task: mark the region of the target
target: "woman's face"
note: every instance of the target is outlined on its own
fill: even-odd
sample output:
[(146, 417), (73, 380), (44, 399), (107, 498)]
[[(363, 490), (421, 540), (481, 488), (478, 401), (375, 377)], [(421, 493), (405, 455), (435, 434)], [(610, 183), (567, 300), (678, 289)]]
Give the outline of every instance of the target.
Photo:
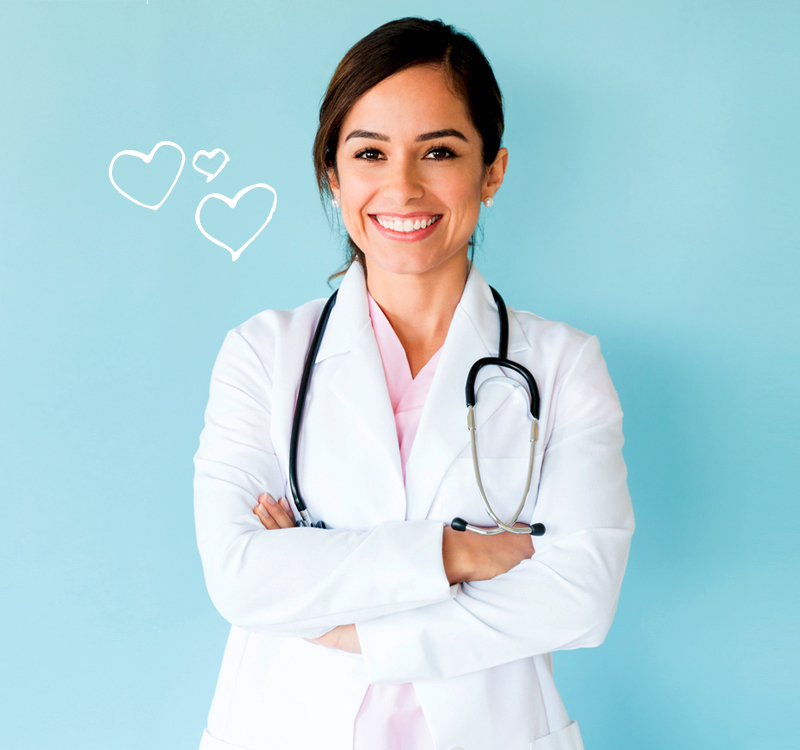
[(503, 178), (507, 160), (507, 149), (501, 149), (493, 165), (485, 169), (481, 152), (481, 138), (471, 121), (464, 103), (449, 87), (444, 72), (436, 66), (414, 66), (384, 80), (359, 98), (346, 117), (341, 128), (336, 155), (337, 172), (329, 174), (334, 194), (340, 199), (343, 221), (350, 236), (366, 256), (368, 271), (376, 265), (390, 274), (420, 274), (444, 266), (465, 270), (469, 240), (478, 222), (481, 201), (495, 194)]

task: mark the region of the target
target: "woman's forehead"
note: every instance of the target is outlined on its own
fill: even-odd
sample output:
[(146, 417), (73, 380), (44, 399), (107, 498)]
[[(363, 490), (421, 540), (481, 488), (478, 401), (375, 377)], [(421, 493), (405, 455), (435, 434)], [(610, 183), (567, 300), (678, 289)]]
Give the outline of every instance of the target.
[(342, 143), (353, 131), (364, 131), (386, 136), (390, 139), (414, 139), (421, 134), (448, 129), (454, 129), (464, 134), (469, 141), (474, 131), (464, 102), (453, 90), (447, 75), (439, 66), (415, 66), (386, 78), (359, 98), (345, 117), (340, 131)]

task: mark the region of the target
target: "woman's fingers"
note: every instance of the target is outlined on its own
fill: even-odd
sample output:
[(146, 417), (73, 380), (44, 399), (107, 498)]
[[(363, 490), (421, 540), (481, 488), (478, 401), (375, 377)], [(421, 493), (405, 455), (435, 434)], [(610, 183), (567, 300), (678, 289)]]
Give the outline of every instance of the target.
[(262, 523), (265, 528), (269, 530), (274, 530), (280, 528), (272, 517), (265, 511), (260, 502), (254, 507), (254, 512)]
[(339, 638), (339, 628), (343, 626), (337, 626), (337, 627), (317, 638), (313, 639), (303, 639), (309, 642), (329, 648), (336, 648)]
[(271, 530), (282, 528), (290, 528), (296, 525), (292, 512), (287, 499), (283, 498), (279, 503), (267, 493), (263, 493), (259, 498), (259, 503), (254, 510), (256, 514), (260, 519), (265, 527)]
[[(269, 511), (281, 528), (288, 528), (295, 527), (296, 523), (288, 501), (285, 497), (273, 505), (268, 505)], [(271, 499), (269, 495), (265, 495), (266, 502)]]
[(342, 650), (347, 652), (361, 654), (361, 650), (359, 638), (354, 624), (340, 625), (316, 639), (304, 639), (308, 642), (327, 647)]

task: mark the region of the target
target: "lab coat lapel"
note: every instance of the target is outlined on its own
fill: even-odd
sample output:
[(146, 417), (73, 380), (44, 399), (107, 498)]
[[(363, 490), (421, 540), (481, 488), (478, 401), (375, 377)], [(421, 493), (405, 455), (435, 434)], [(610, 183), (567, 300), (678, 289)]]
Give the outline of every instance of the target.
[[(328, 380), (329, 389), (354, 412), (364, 429), (371, 431), (386, 463), (387, 497), (392, 497), (390, 513), (395, 518), (422, 519), (427, 517), (439, 486), (450, 465), (469, 443), (465, 397), (465, 386), (469, 369), (478, 358), (497, 355), (500, 329), (497, 309), (488, 284), (475, 266), (471, 267), (464, 290), (451, 322), (406, 466), (405, 493), (396, 425), (382, 362), (369, 315), (366, 281), (360, 263), (353, 262), (344, 276), (317, 355), (316, 363), (338, 354), (346, 354)], [(510, 389), (488, 387), (479, 393), (478, 430), (511, 395)], [(509, 354), (531, 348), (513, 312), (509, 311)], [(513, 371), (502, 371), (497, 365), (481, 368), (476, 381), (476, 391), (487, 378), (499, 375), (514, 375)], [(405, 495), (407, 508), (394, 507)]]
[[(347, 271), (339, 288), (335, 305), (331, 313), (315, 363), (337, 354), (347, 353), (341, 358), (341, 363), (331, 374), (328, 383), (330, 390), (354, 412), (361, 428), (371, 431), (386, 463), (386, 474), (388, 482), (386, 498), (392, 498), (391, 515), (397, 518), (404, 518), (405, 508), (399, 506), (404, 497), (401, 461), (395, 420), (386, 382), (384, 369), (369, 315), (366, 283), (360, 263), (354, 262)], [(346, 447), (339, 445), (333, 449), (346, 451)], [(345, 454), (342, 460), (348, 460)]]
[[(452, 463), (470, 442), (465, 395), (466, 380), (472, 364), (481, 357), (498, 355), (500, 327), (497, 308), (489, 286), (476, 267), (472, 266), (460, 301), (457, 307), (447, 335), (406, 466), (407, 519), (423, 519), (428, 516), (440, 483)], [(488, 387), (479, 392), (479, 406), (476, 410), (478, 431), (512, 394), (511, 389)], [(509, 311), (509, 354), (531, 348), (513, 312)], [(513, 375), (513, 371), (488, 366), (481, 369), (476, 380), (476, 391), (485, 379), (498, 375)]]

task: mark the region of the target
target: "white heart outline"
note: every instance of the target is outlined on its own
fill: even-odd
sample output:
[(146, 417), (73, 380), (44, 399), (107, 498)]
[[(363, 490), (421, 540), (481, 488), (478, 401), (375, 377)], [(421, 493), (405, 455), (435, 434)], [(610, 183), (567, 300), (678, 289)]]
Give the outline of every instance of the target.
[[(121, 151), (114, 156), (109, 167), (109, 177), (112, 184), (118, 192), (136, 204), (156, 211), (165, 201), (174, 187), (182, 171), (185, 161), (185, 155), (183, 150), (178, 144), (168, 141), (161, 141), (151, 150), (150, 154), (146, 156), (141, 152), (130, 150)], [(113, 179), (113, 165), (118, 158), (123, 155), (130, 155), (135, 156), (141, 159), (148, 165), (156, 151), (163, 145), (172, 146), (180, 151), (182, 159), (178, 172), (172, 184), (164, 197), (158, 204), (154, 205), (143, 204), (135, 199), (120, 188)]]
[[(211, 152), (200, 150), (194, 155), (192, 165), (195, 170), (203, 174), (207, 175), (206, 183), (208, 183), (214, 179), (222, 170), (229, 161), (229, 157), (223, 149), (219, 148), (216, 148)], [(204, 155), (210, 159), (219, 153), (223, 153), (225, 159), (213, 175), (203, 170), (196, 166), (196, 161), (199, 155)]]
[[(238, 192), (234, 198), (230, 199), (223, 195), (218, 193), (209, 194), (200, 201), (195, 214), (195, 220), (198, 227), (203, 235), (214, 243), (226, 249), (231, 253), (233, 261), (236, 261), (244, 249), (260, 234), (270, 221), (277, 205), (277, 193), (272, 187), (264, 183), (259, 183), (244, 188)], [(255, 188), (262, 188), (267, 189), (273, 193), (274, 197), (273, 205), (265, 222), (255, 234), (241, 247), (237, 251), (233, 251), (230, 247), (208, 234), (203, 228), (200, 221), (200, 214), (202, 207), (206, 201), (212, 198), (216, 198), (225, 202), (229, 207), (234, 208), (241, 196)]]

